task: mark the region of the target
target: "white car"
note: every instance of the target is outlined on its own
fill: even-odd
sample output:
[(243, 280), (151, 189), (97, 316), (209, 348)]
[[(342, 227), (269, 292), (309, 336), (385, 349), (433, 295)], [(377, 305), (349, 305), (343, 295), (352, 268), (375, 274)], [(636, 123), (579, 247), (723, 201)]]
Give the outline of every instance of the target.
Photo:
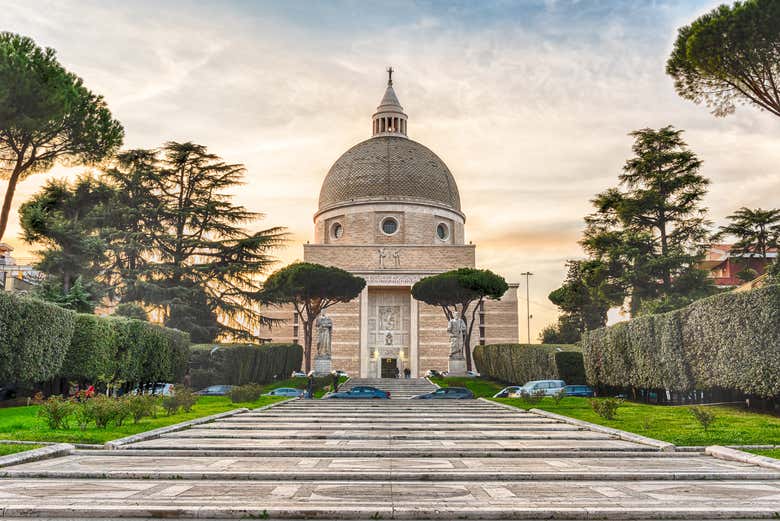
[(508, 397), (518, 397), (524, 394), (534, 395), (532, 394), (543, 392), (545, 396), (553, 396), (565, 388), (566, 384), (563, 380), (539, 380), (537, 381), (532, 381), (528, 382), (517, 390), (511, 393)]
[(130, 393), (134, 395), (143, 394), (163, 396), (170, 396), (174, 394), (174, 384), (170, 383), (159, 383), (154, 386), (153, 390), (149, 388), (144, 388), (142, 393), (140, 388), (136, 388)]
[(293, 371), (291, 375), (291, 378), (306, 378), (307, 374), (301, 371)]

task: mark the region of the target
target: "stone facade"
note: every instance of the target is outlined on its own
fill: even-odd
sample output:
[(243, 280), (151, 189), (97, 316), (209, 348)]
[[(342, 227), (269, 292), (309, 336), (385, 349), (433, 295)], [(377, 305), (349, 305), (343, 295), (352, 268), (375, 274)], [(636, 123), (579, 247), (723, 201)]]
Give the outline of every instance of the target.
[[(463, 267), (475, 267), (475, 245), (465, 243), (465, 216), (461, 211), (459, 192), (453, 176), (444, 162), (429, 149), (407, 138), (407, 118), (390, 83), (372, 122), (373, 137), (352, 147), (336, 161), (324, 179), (319, 198), (319, 208), (314, 217), (314, 243), (304, 245), (304, 261), (342, 268), (366, 279), (367, 287), (355, 301), (331, 307), (327, 313), (333, 322), (332, 347), (332, 368), (363, 377), (390, 377), (409, 369), (413, 377), (422, 376), (428, 369), (447, 370), (450, 350), (446, 319), (441, 309), (418, 302), (411, 297), (410, 287), (423, 277)], [(518, 341), (518, 316), (517, 285), (513, 285), (500, 301), (487, 301), (477, 315), (470, 344)], [(303, 332), (290, 308), (269, 308), (267, 315), (286, 320), (283, 324), (263, 333), (267, 340), (303, 343)]]

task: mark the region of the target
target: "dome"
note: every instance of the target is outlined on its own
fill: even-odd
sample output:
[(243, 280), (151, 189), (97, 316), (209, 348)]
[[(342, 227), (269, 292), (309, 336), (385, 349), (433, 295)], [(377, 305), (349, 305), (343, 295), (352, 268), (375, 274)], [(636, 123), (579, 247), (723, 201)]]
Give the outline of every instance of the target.
[(448, 208), (460, 213), (460, 197), (454, 178), (444, 162), (428, 148), (404, 136), (375, 136), (354, 146), (342, 155), (333, 165), (325, 178), (320, 192), (319, 212), (350, 204), (366, 202), (415, 202)]

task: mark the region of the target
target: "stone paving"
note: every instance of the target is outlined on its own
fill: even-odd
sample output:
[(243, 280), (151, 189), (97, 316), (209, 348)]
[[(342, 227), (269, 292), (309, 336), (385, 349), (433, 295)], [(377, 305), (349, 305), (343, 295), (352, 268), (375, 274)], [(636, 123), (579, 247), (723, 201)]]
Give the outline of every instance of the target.
[(658, 452), (654, 447), (613, 438), (605, 434), (483, 401), (291, 401), (263, 411), (253, 411), (125, 446), (120, 450), (76, 450), (70, 455), (0, 468), (0, 516), (9, 519), (140, 519), (160, 517), (186, 519), (264, 519), (287, 518), (354, 519), (754, 519), (780, 516), (780, 471), (713, 458), (697, 452)]

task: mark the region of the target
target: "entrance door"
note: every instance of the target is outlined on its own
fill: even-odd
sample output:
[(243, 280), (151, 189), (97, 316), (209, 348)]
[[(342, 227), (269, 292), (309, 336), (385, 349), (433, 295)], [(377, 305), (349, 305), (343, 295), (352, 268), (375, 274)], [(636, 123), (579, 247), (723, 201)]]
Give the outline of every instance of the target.
[(397, 359), (393, 358), (381, 358), (381, 378), (395, 378), (397, 369)]

